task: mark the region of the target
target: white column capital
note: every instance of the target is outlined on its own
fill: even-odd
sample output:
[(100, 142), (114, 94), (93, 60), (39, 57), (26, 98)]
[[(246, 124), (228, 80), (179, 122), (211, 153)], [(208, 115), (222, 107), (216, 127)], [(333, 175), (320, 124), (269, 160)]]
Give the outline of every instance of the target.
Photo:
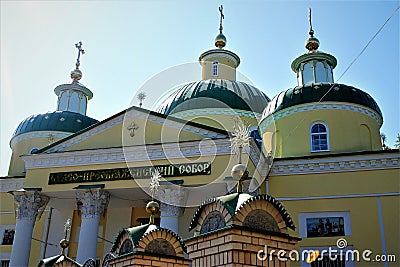
[(17, 220), (35, 221), (39, 209), (47, 204), (49, 200), (49, 197), (40, 193), (37, 191), (32, 192), (28, 191), (19, 192), (17, 191), (13, 193), (14, 197), (14, 201), (18, 204), (17, 213)]
[(82, 205), (79, 205), (82, 213), (82, 219), (99, 218), (102, 213), (107, 207), (109, 202), (110, 194), (108, 191), (101, 190), (97, 190), (93, 191), (89, 190), (83, 191), (76, 191), (76, 198), (78, 203), (82, 203)]
[(162, 204), (165, 204), (173, 206), (184, 207), (186, 203), (187, 199), (187, 190), (183, 189), (182, 187), (172, 186), (171, 187), (167, 186), (168, 187), (161, 188), (157, 194), (158, 195), (158, 199), (160, 200)]

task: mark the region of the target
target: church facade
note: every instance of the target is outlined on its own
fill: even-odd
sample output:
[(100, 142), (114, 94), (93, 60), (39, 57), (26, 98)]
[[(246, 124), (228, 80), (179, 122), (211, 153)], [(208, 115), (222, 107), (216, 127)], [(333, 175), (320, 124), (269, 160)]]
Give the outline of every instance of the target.
[[(400, 260), (399, 150), (382, 150), (380, 128), (384, 119), (378, 105), (367, 92), (349, 85), (335, 83), (333, 72), (337, 62), (335, 56), (319, 51), (319, 40), (315, 36), (310, 22), (309, 38), (306, 41), (307, 52), (294, 60), (291, 67), (297, 78), (297, 85), (281, 93), (271, 99), (260, 89), (236, 79), (236, 68), (240, 65), (240, 57), (226, 48), (226, 38), (222, 32), (222, 7), (219, 33), (215, 39), (215, 49), (208, 50), (198, 57), (202, 67), (202, 80), (183, 85), (170, 95), (155, 111), (133, 106), (100, 122), (86, 115), (87, 104), (94, 94), (81, 83), (80, 57), (83, 51), (81, 42), (77, 44), (78, 58), (75, 69), (71, 73), (72, 83), (57, 86), (54, 90), (58, 97), (57, 111), (31, 116), (19, 124), (9, 143), (13, 153), (10, 161), (9, 175), (0, 179), (1, 190), (0, 261), (2, 266), (37, 266), (40, 260), (60, 254), (59, 241), (64, 238), (64, 221), (71, 219), (71, 229), (67, 237), (69, 245), (64, 254), (81, 266), (90, 258), (102, 265), (104, 257), (118, 247), (121, 229), (138, 227), (149, 222), (146, 206), (152, 199), (149, 184), (155, 169), (161, 173), (160, 187), (155, 198), (160, 205), (160, 214), (155, 214), (154, 224), (170, 231), (165, 235), (184, 243), (193, 244), (193, 237), (204, 235), (205, 239), (211, 235), (194, 226), (203, 217), (195, 217), (204, 200), (213, 199), (234, 193), (238, 182), (231, 174), (238, 161), (245, 166), (250, 177), (243, 182), (243, 190), (250, 196), (273, 196), (290, 216), (294, 226), (284, 230), (299, 242), (292, 244), (298, 252), (336, 250), (333, 254), (337, 258), (321, 255), (321, 260), (310, 263), (301, 258), (290, 260), (292, 266), (327, 266), (322, 264), (336, 264), (331, 266), (396, 266), (394, 259)], [(244, 135), (249, 144), (232, 152), (232, 140), (240, 134)], [(269, 217), (255, 217), (250, 226), (270, 227)], [(254, 266), (268, 266), (268, 259), (256, 259)], [(225, 265), (198, 261), (196, 266)], [(181, 257), (197, 260), (189, 251)], [(270, 204), (261, 201), (260, 209)], [(189, 245), (190, 251), (195, 251), (198, 247)], [(341, 258), (340, 255), (352, 255), (353, 258)], [(365, 251), (371, 251), (367, 258), (363, 257)], [(287, 219), (285, 226), (292, 226)]]

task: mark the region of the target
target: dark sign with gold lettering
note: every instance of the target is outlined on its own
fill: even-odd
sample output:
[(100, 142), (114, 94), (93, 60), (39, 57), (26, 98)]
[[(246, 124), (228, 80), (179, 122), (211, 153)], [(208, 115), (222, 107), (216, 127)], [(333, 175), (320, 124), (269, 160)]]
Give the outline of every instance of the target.
[(79, 183), (103, 181), (124, 180), (140, 178), (150, 178), (156, 168), (164, 178), (170, 177), (200, 175), (211, 175), (211, 164), (208, 162), (199, 162), (201, 163), (178, 164), (160, 165), (140, 167), (109, 169), (93, 170), (69, 172), (50, 173), (48, 185), (55, 184)]

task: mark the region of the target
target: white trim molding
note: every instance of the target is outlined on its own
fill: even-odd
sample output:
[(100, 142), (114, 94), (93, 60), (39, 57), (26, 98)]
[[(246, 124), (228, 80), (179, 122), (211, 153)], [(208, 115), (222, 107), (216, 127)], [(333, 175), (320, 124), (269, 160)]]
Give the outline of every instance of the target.
[(298, 105), (283, 109), (276, 112), (267, 116), (267, 117), (263, 118), (259, 125), (261, 132), (264, 132), (269, 125), (275, 121), (290, 115), (295, 114), (302, 112), (312, 111), (317, 110), (346, 110), (360, 113), (368, 116), (372, 118), (381, 126), (383, 122), (382, 116), (375, 111), (371, 109), (364, 106), (352, 103), (336, 102), (330, 102), (316, 102)]
[(79, 166), (101, 164), (136, 162), (142, 162), (148, 160), (157, 160), (195, 157), (204, 156), (226, 155), (231, 154), (230, 139), (217, 139), (215, 140), (207, 140), (178, 143), (173, 143), (150, 145), (145, 145), (125, 147), (71, 151), (61, 152), (57, 153), (28, 155), (22, 156), (27, 169), (47, 168), (73, 166)]
[(14, 145), (20, 141), (35, 138), (48, 138), (50, 134), (51, 135), (55, 138), (63, 139), (64, 138), (69, 136), (74, 133), (70, 132), (52, 131), (34, 131), (30, 132), (24, 133), (14, 137), (10, 140), (10, 148), (13, 149)]
[(169, 115), (177, 118), (184, 119), (188, 117), (198, 117), (204, 115), (220, 115), (237, 116), (250, 118), (259, 120), (261, 116), (261, 114), (255, 112), (236, 109), (226, 108), (207, 108), (203, 109), (193, 109), (179, 112)]
[(14, 191), (20, 189), (22, 189), (24, 184), (25, 178), (3, 178), (5, 179), (0, 179), (0, 192), (5, 192)]
[(294, 175), (309, 174), (328, 173), (347, 172), (388, 169), (400, 169), (400, 154), (396, 153), (377, 153), (375, 154), (356, 155), (348, 156), (334, 156), (325, 158), (299, 159), (289, 159), (275, 160), (271, 172), (271, 176), (281, 176)]

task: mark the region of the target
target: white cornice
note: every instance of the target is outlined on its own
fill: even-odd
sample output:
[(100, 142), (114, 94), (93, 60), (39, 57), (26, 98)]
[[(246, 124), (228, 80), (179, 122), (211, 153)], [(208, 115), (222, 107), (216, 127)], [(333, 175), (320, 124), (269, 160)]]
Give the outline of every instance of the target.
[(238, 116), (256, 119), (259, 120), (261, 114), (255, 112), (236, 109), (224, 108), (206, 108), (204, 109), (195, 109), (184, 111), (179, 112), (171, 114), (171, 116), (182, 119), (190, 117), (196, 117), (204, 115), (223, 115), (234, 116)]
[(159, 124), (164, 125), (184, 131), (193, 133), (198, 134), (206, 138), (221, 138), (226, 137), (226, 135), (202, 128), (186, 124), (182, 122), (178, 122), (174, 120), (170, 120), (144, 112), (139, 111), (135, 110), (128, 110), (127, 112), (118, 116), (91, 129), (69, 139), (45, 151), (46, 153), (50, 153), (64, 151), (68, 148), (76, 144), (100, 133), (116, 125), (123, 123), (125, 119), (136, 118), (142, 119), (146, 121), (150, 121)]
[(14, 191), (20, 189), (22, 189), (24, 184), (25, 178), (3, 178), (5, 179), (0, 179), (0, 192), (5, 192)]
[(326, 158), (298, 159), (286, 159), (274, 161), (274, 163), (271, 172), (271, 176), (282, 176), (308, 174), (329, 173), (364, 171), (388, 169), (400, 169), (400, 153), (376, 153), (376, 154), (345, 156), (334, 156)]
[(298, 105), (283, 109), (274, 113), (269, 115), (260, 122), (260, 129), (263, 133), (267, 126), (273, 122), (290, 115), (297, 113), (316, 110), (345, 110), (357, 112), (368, 116), (372, 118), (381, 126), (383, 122), (382, 117), (378, 113), (371, 109), (360, 105), (351, 103), (335, 102), (321, 102), (317, 103), (310, 103)]
[(63, 139), (64, 138), (74, 133), (70, 132), (50, 131), (32, 131), (34, 132), (29, 132), (21, 134), (12, 138), (10, 141), (10, 146), (12, 150), (14, 146), (14, 145), (20, 141), (35, 138), (48, 138), (50, 134), (51, 135), (55, 138)]
[(27, 155), (21, 157), (25, 162), (26, 169), (48, 168), (74, 166), (78, 166), (102, 164), (110, 164), (132, 162), (142, 162), (148, 160), (176, 159), (203, 156), (210, 156), (231, 154), (230, 139), (218, 139), (216, 140), (206, 140), (189, 142), (160, 144), (154, 145), (111, 148), (61, 152), (56, 153)]
[[(212, 157), (224, 155), (232, 155), (234, 162), (237, 156), (232, 154), (231, 149), (231, 141), (227, 137), (226, 139), (206, 140), (178, 143), (172, 143), (142, 146), (136, 146), (113, 148), (97, 149), (74, 151), (70, 151), (46, 154), (35, 154), (22, 156), (27, 170), (46, 168), (85, 166), (104, 164), (116, 164), (120, 163), (127, 164), (138, 162), (142, 164), (146, 161), (150, 162), (157, 160), (163, 160), (167, 159), (173, 162), (195, 157)], [(253, 140), (250, 143), (250, 155), (247, 149), (243, 152), (243, 156), (248, 155), (255, 166), (261, 177), (265, 177), (268, 171), (268, 164), (266, 159)]]

